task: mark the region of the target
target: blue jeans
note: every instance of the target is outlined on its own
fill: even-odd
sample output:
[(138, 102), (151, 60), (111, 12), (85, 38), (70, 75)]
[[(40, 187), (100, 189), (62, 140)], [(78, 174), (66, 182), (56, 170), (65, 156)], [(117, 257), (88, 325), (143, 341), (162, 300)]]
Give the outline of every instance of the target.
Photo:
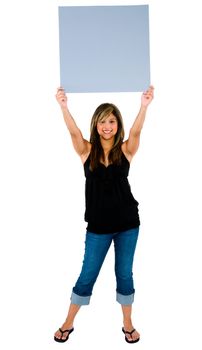
[(115, 257), (115, 271), (117, 288), (116, 289), (116, 300), (123, 305), (131, 305), (134, 300), (134, 292), (135, 292), (133, 280), (133, 274), (132, 270), (133, 264), (134, 254), (138, 237), (139, 228), (140, 227), (112, 234), (98, 234), (86, 231), (85, 251), (82, 269), (79, 277), (73, 289), (71, 297), (71, 303), (79, 305), (88, 305), (91, 297), (93, 288), (111, 243), (114, 241)]

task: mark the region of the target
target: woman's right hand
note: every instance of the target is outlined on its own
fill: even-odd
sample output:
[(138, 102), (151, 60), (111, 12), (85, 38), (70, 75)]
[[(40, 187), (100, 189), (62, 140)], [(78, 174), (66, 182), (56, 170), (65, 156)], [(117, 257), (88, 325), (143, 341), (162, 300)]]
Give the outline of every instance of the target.
[(59, 104), (61, 108), (66, 108), (67, 106), (67, 96), (66, 96), (64, 88), (60, 87), (57, 90), (57, 92), (55, 96), (56, 96), (56, 99)]

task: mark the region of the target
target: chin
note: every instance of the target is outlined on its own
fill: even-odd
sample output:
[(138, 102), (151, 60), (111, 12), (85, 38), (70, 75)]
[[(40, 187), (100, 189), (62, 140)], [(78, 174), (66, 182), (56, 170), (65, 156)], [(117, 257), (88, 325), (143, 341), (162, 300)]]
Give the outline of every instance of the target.
[(114, 138), (116, 136), (114, 135), (101, 135), (102, 138), (106, 140), (109, 140)]

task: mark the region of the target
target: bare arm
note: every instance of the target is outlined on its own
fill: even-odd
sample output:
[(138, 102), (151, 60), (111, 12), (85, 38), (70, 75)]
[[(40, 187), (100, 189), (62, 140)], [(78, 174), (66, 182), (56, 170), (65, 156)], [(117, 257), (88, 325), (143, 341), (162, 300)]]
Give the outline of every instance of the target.
[(133, 156), (134, 156), (138, 149), (140, 141), (140, 137), (141, 131), (142, 130), (146, 115), (147, 109), (153, 98), (153, 91), (154, 89), (151, 85), (148, 90), (142, 94), (141, 101), (141, 106), (138, 114), (130, 130), (129, 134), (129, 138), (124, 142), (122, 147), (123, 151), (126, 155), (129, 161), (131, 161)]
[(56, 98), (61, 108), (64, 120), (69, 131), (72, 141), (75, 150), (82, 160), (84, 162), (86, 158), (86, 156), (90, 151), (91, 145), (88, 141), (84, 139), (82, 134), (76, 123), (69, 110), (67, 106), (67, 97), (63, 88), (58, 88), (56, 96)]

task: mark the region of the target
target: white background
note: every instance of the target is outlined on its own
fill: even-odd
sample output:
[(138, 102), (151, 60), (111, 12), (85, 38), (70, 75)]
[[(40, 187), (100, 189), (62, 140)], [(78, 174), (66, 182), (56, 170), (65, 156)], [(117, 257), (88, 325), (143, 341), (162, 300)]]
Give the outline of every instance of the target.
[[(59, 80), (58, 5), (96, 5), (145, 4), (145, 2), (125, 1), (19, 1), (1, 2), (0, 8), (0, 81), (1, 87), (0, 118), (0, 216), (0, 232), (1, 236), (0, 253), (1, 282), (0, 313), (1, 349), (57, 349), (63, 345), (53, 342), (53, 334), (65, 319), (72, 287), (80, 271), (84, 245), (85, 224), (83, 220), (84, 206), (84, 176), (80, 160), (74, 151), (59, 108), (54, 97)], [(140, 203), (140, 211), (142, 224), (136, 253), (134, 269), (136, 285), (136, 297), (134, 307), (134, 324), (141, 334), (141, 342), (135, 345), (138, 349), (201, 349), (201, 313), (201, 237), (202, 232), (201, 217), (201, 88), (201, 20), (200, 1), (151, 1), (146, 2), (150, 7), (151, 80), (155, 88), (155, 98), (150, 107), (142, 134), (140, 148), (131, 166), (130, 181), (135, 197)], [(94, 290), (91, 306), (82, 308), (75, 322), (75, 330), (66, 346), (72, 349), (113, 347), (120, 350), (128, 346), (121, 331), (122, 319), (120, 307), (115, 301), (115, 282), (113, 268), (113, 248), (108, 255)], [(117, 104), (121, 111), (125, 122), (126, 135), (139, 109), (141, 94), (69, 94), (69, 107), (85, 137), (89, 138), (89, 126), (91, 117), (98, 104), (107, 101)]]

